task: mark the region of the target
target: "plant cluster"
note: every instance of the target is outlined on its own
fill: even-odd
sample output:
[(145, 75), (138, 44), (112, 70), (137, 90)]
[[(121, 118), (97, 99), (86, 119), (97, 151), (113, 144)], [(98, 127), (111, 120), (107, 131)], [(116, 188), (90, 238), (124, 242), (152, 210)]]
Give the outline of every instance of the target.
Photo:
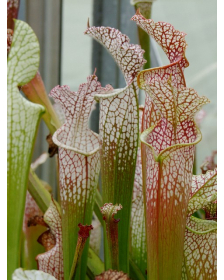
[[(115, 89), (110, 85), (102, 87), (96, 75), (96, 71), (73, 93), (67, 85), (54, 87), (49, 95), (56, 102), (52, 106), (38, 70), (39, 62), (39, 46), (37, 38), (30, 26), (19, 20), (12, 21), (19, 9), (13, 1), (8, 1), (8, 29), (7, 33), (8, 69), (8, 246), (8, 279), (92, 279), (149, 279), (153, 280), (206, 279), (216, 279), (217, 185), (217, 169), (209, 170), (204, 174), (192, 175), (195, 150), (195, 146), (201, 139), (201, 133), (195, 121), (195, 114), (209, 101), (205, 96), (200, 97), (195, 90), (186, 86), (183, 70), (190, 65), (184, 53), (186, 49), (185, 33), (178, 31), (170, 24), (145, 18), (138, 9), (132, 19), (144, 32), (141, 38), (152, 36), (168, 57), (170, 64), (160, 67), (141, 70), (146, 62), (144, 52), (140, 45), (130, 43), (129, 38), (118, 30), (110, 27), (88, 27), (84, 33), (92, 37), (104, 46), (114, 58), (124, 76), (126, 83), (125, 88)], [(46, 161), (49, 156), (55, 156), (58, 166), (58, 174), (60, 190), (60, 196), (56, 199), (52, 198), (48, 185), (37, 177), (35, 169)], [(39, 122), (42, 117), (50, 131), (48, 138), (49, 152), (43, 154), (31, 165), (31, 157)], [(89, 129), (89, 118), (95, 102), (100, 103), (99, 135)], [(104, 263), (99, 257), (99, 249), (101, 237), (101, 225), (104, 232)], [(145, 106), (139, 106), (138, 98), (139, 88), (145, 90)], [(45, 250), (37, 247), (36, 238)], [(196, 217), (196, 213), (203, 213), (204, 217)], [(98, 184), (100, 175), (102, 192)], [(34, 264), (35, 258), (37, 262), (37, 271)], [(26, 98), (22, 96), (19, 90), (23, 92)]]

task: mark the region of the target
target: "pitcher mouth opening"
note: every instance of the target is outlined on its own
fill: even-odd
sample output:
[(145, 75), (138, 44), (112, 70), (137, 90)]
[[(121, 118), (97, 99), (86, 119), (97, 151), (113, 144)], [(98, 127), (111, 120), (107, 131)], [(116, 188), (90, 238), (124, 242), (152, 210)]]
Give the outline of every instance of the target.
[(196, 145), (198, 143), (202, 140), (202, 136), (201, 132), (195, 123), (196, 122), (194, 122), (197, 133), (195, 137), (195, 140), (190, 141), (186, 143), (177, 143), (173, 145), (167, 147), (160, 152), (158, 154), (155, 150), (154, 146), (148, 143), (147, 142), (147, 138), (150, 133), (156, 128), (156, 125), (152, 126), (141, 133), (140, 138), (141, 142), (150, 148), (152, 151), (155, 161), (159, 161), (160, 157), (166, 152), (176, 147), (179, 148), (183, 147)]
[[(54, 142), (59, 148), (63, 148), (77, 153), (86, 156), (90, 156), (96, 153), (100, 149), (100, 145), (99, 144), (93, 149), (89, 151), (84, 151), (77, 148), (73, 147), (69, 145), (67, 145), (59, 140), (58, 139), (59, 133), (63, 133), (64, 129), (63, 125), (62, 127), (55, 132), (52, 138)], [(99, 135), (97, 133), (91, 132), (97, 136), (99, 140)]]

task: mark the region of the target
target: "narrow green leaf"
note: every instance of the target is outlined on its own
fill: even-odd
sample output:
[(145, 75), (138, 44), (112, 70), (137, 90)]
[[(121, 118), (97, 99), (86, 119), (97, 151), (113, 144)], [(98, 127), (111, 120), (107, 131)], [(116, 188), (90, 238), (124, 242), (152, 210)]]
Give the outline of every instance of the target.
[(101, 260), (94, 252), (91, 248), (89, 248), (88, 253), (87, 270), (87, 275), (88, 275), (90, 279), (95, 279), (95, 276), (98, 275), (104, 271), (104, 264)]
[(44, 111), (44, 107), (32, 103), (23, 98), (19, 92), (18, 87), (24, 85), (33, 78), (37, 71), (39, 63), (39, 46), (37, 38), (32, 30), (26, 23), (17, 20), (15, 23), (15, 30), (11, 47), (8, 57), (7, 70), (7, 118), (8, 124), (7, 128), (8, 138), (8, 144), (7, 153), (8, 159), (7, 182), (7, 213), (8, 217), (7, 230), (8, 258), (8, 279), (11, 279), (12, 272), (19, 266), (20, 246), (20, 241), (22, 226), (29, 169), (34, 141), (39, 120), (41, 115)]

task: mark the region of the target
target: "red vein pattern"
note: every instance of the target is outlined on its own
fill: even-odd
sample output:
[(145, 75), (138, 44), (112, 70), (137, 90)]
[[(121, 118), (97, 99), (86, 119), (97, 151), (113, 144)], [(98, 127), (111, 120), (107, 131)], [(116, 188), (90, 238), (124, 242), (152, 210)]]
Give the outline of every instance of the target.
[(152, 82), (145, 88), (147, 93), (149, 94), (152, 99), (155, 106), (160, 112), (161, 119), (156, 125), (149, 135), (147, 139), (147, 143), (154, 146), (155, 152), (158, 154), (163, 150), (170, 146), (177, 144), (187, 143), (194, 142), (196, 138), (197, 132), (197, 128), (194, 122), (193, 118), (195, 113), (205, 104), (209, 103), (209, 100), (205, 97), (199, 97), (196, 91), (193, 89), (183, 87), (179, 89), (174, 88), (171, 83), (171, 78), (166, 83), (159, 80)]
[(121, 271), (112, 270), (108, 270), (95, 277), (95, 280), (130, 280), (130, 277), (129, 279), (128, 275)]
[(136, 14), (132, 18), (139, 26), (155, 39), (157, 43), (161, 46), (163, 50), (169, 59), (170, 63), (176, 62), (179, 58), (180, 56), (184, 58), (181, 62), (181, 65), (186, 68), (189, 64), (187, 60), (184, 56), (185, 51), (187, 46), (185, 39), (186, 34), (175, 29), (171, 24), (164, 22), (159, 22), (155, 23), (152, 19), (146, 19), (141, 15), (139, 11), (137, 11)]
[(145, 97), (145, 104), (143, 114), (142, 123), (142, 127), (141, 132), (142, 132), (148, 128), (157, 124), (161, 118), (161, 116), (160, 112), (156, 107), (152, 100), (148, 94), (146, 94)]
[(88, 34), (104, 46), (110, 53), (113, 57), (117, 63), (121, 70), (124, 75), (127, 85), (131, 84), (139, 72), (144, 63), (146, 62), (143, 57), (144, 50), (142, 50), (140, 46), (135, 44), (130, 44), (130, 39), (124, 34), (123, 34), (118, 30), (113, 28), (107, 27), (93, 27), (88, 28), (85, 32), (85, 34)]
[[(143, 152), (145, 159), (143, 162), (143, 168), (145, 168), (145, 179), (143, 176), (143, 182), (146, 186), (146, 212), (148, 267), (147, 271), (157, 279), (180, 279), (182, 261), (184, 234), (190, 187), (192, 175), (193, 157), (193, 151), (192, 146), (174, 146), (162, 152), (159, 157), (155, 158), (153, 151), (147, 144), (143, 148)], [(165, 278), (169, 276), (171, 278)], [(146, 165), (144, 165), (145, 160)], [(177, 273), (179, 273), (177, 278)]]
[[(156, 40), (156, 41), (162, 48), (166, 54), (170, 61), (170, 64), (165, 66), (149, 69), (140, 72), (138, 76), (138, 83), (140, 87), (145, 90), (146, 85), (148, 85), (159, 79), (161, 82), (165, 81), (165, 82), (169, 79), (171, 75), (173, 85), (177, 88), (181, 87), (186, 86), (185, 80), (183, 72), (184, 68), (188, 67), (189, 64), (185, 57), (185, 52), (187, 45), (185, 41), (185, 33), (175, 30), (173, 26), (167, 23), (163, 22), (154, 23), (153, 19), (145, 19), (137, 10), (136, 14), (132, 18), (138, 25)], [(156, 107), (154, 103), (152, 106), (150, 97), (146, 93), (143, 127), (144, 130), (153, 125), (160, 119), (160, 113)]]
[[(158, 122), (156, 126), (144, 131), (141, 138), (143, 143), (142, 148), (145, 159), (142, 164), (145, 170), (146, 200), (147, 237), (149, 266), (148, 269), (156, 279), (179, 279), (181, 274), (175, 275), (180, 271), (184, 237), (184, 229), (186, 221), (187, 208), (192, 177), (192, 171), (194, 155), (194, 146), (200, 139), (200, 134), (194, 124), (193, 119), (187, 117), (183, 122), (169, 121), (169, 117), (173, 114), (171, 108), (167, 108), (168, 114)], [(177, 106), (174, 110), (175, 116), (177, 116), (178, 111)], [(159, 264), (164, 264), (162, 270)], [(191, 104), (187, 103), (189, 109)]]
[(156, 81), (160, 81), (161, 85), (163, 82), (165, 85), (170, 78), (172, 82), (172, 85), (176, 87), (176, 89), (182, 88), (186, 86), (184, 77), (183, 72), (179, 65), (181, 58), (177, 62), (163, 67), (153, 68), (146, 70), (140, 72), (137, 78), (138, 83), (139, 87), (146, 91), (145, 102), (145, 108), (143, 118), (143, 130), (144, 130), (156, 124), (161, 118), (161, 114), (160, 110), (156, 106), (156, 104), (152, 100), (149, 89), (150, 85), (155, 83)]
[(174, 29), (171, 24), (159, 22), (154, 24), (153, 20), (146, 20), (138, 11), (132, 19), (159, 43), (168, 57), (170, 61), (169, 65), (140, 72), (138, 76), (138, 86), (146, 91), (146, 97), (145, 112), (143, 118), (143, 129), (145, 129), (141, 136), (142, 146), (143, 182), (146, 193), (146, 216), (147, 238), (148, 265), (147, 269), (149, 279), (181, 279), (181, 272), (185, 229), (187, 210), (190, 193), (192, 177), (192, 171), (194, 155), (194, 145), (201, 140), (201, 134), (194, 122), (194, 114), (205, 104), (209, 102), (208, 98), (198, 96), (195, 90), (186, 87), (183, 71), (189, 64), (185, 57), (185, 50), (187, 45), (184, 38), (185, 34)]
[[(58, 280), (63, 280), (64, 278), (63, 265), (63, 257), (62, 238), (62, 234), (61, 217), (56, 206), (53, 201), (52, 201), (49, 207), (44, 216), (44, 220), (49, 226), (50, 230), (48, 232), (47, 230), (47, 235), (51, 240), (52, 238), (52, 234), (55, 238), (56, 242), (55, 246), (53, 246), (53, 248), (42, 254), (39, 254), (36, 258), (38, 266), (38, 269), (53, 276)], [(52, 243), (50, 239), (49, 242)], [(49, 234), (50, 231), (50, 236)], [(46, 233), (45, 236), (46, 238)]]
[(60, 187), (60, 192), (62, 212), (63, 238), (64, 257), (65, 271), (65, 278), (68, 279), (71, 268), (78, 236), (78, 223), (91, 224), (92, 218), (93, 208), (96, 188), (98, 181), (100, 167), (99, 152), (99, 136), (88, 128), (88, 120), (94, 101), (94, 95), (97, 93), (106, 92), (111, 90), (111, 86), (107, 86), (106, 88), (102, 88), (95, 75), (92, 75), (87, 78), (87, 83), (80, 85), (78, 92), (71, 92), (68, 86), (58, 86), (53, 89), (50, 94), (56, 102), (61, 104), (64, 111), (66, 120), (60, 129), (57, 130), (53, 136), (53, 141), (59, 148), (59, 165)]
[(131, 203), (137, 154), (139, 129), (138, 96), (138, 90), (136, 80), (137, 75), (145, 62), (143, 55), (144, 51), (137, 45), (129, 43), (129, 38), (116, 29), (108, 27), (90, 27), (84, 32), (94, 38), (106, 48), (114, 58), (124, 75), (127, 85), (125, 88), (115, 90), (108, 94), (95, 95), (98, 102), (100, 100), (100, 123), (99, 128), (100, 132), (101, 160), (101, 168), (103, 191), (103, 202), (106, 203), (110, 202), (114, 204), (121, 203), (123, 207), (123, 211), (117, 215), (122, 221), (119, 227), (119, 236), (120, 260), (121, 268), (124, 272), (128, 272), (128, 253), (129, 249), (128, 246), (129, 232), (125, 229), (129, 228), (130, 222)]
[(185, 234), (184, 253), (184, 257), (182, 271), (182, 278), (180, 278), (184, 280), (197, 279), (209, 280), (217, 279), (217, 222), (213, 221), (204, 220), (195, 218), (196, 217), (191, 216), (187, 223), (188, 226), (191, 230), (186, 229)]

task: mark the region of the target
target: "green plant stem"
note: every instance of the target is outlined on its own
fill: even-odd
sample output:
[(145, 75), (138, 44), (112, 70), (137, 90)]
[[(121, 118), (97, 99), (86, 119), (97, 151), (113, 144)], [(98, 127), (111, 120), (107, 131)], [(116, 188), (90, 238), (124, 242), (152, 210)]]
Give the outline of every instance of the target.
[(51, 200), (51, 196), (49, 192), (46, 190), (41, 181), (33, 170), (30, 167), (29, 175), (29, 179), (28, 190), (33, 198), (36, 202), (39, 207), (44, 214), (50, 205)]
[(197, 165), (196, 152), (196, 146), (195, 148), (194, 157), (193, 170), (193, 175), (197, 175)]
[(23, 239), (21, 251), (22, 251), (22, 258), (21, 258), (23, 262), (20, 267), (24, 267), (28, 270), (38, 269), (37, 265), (37, 261), (35, 259), (37, 255), (45, 252), (44, 247), (40, 244), (37, 241), (38, 237), (44, 232), (46, 231), (46, 228), (42, 226), (38, 225), (36, 226), (27, 228)]
[(80, 256), (81, 256), (83, 250), (81, 241), (79, 241), (79, 238), (77, 244), (74, 258), (70, 274), (69, 279), (70, 280), (72, 280), (74, 278), (76, 270), (80, 260)]
[(118, 233), (118, 222), (111, 221), (110, 223), (106, 224), (107, 240), (108, 240), (109, 250), (111, 263), (111, 267), (114, 271), (115, 270), (119, 271), (119, 258)]
[(98, 189), (97, 188), (96, 193), (94, 207), (94, 211), (102, 226), (103, 226), (104, 222), (103, 224), (102, 214), (100, 208), (101, 207), (103, 206), (102, 197)]
[[(138, 32), (139, 42), (141, 46), (141, 48), (145, 50), (144, 57), (147, 61), (144, 65), (143, 68), (145, 69), (149, 69), (151, 64), (150, 57), (150, 38), (148, 34), (142, 29), (139, 26), (138, 28)], [(146, 3), (137, 3), (135, 6), (135, 10), (140, 9), (141, 14), (147, 19), (150, 19), (151, 17), (151, 11), (152, 3), (150, 2)]]
[(104, 270), (104, 264), (101, 260), (90, 247), (88, 251), (87, 269), (87, 274), (89, 278), (89, 279), (94, 280), (96, 275), (97, 275), (101, 274)]
[(150, 67), (150, 38), (146, 32), (139, 27), (138, 26), (138, 31), (139, 41), (142, 48), (143, 49), (145, 50), (144, 57), (147, 61), (144, 65), (143, 68), (145, 69), (149, 69)]
[(105, 270), (111, 269), (112, 266), (111, 261), (109, 250), (108, 239), (107, 241), (106, 225), (107, 224), (103, 223), (103, 229), (104, 245), (104, 258), (105, 266)]
[(132, 279), (144, 280), (146, 279), (138, 267), (131, 258), (130, 260), (129, 258), (130, 273), (130, 277), (131, 275)]

